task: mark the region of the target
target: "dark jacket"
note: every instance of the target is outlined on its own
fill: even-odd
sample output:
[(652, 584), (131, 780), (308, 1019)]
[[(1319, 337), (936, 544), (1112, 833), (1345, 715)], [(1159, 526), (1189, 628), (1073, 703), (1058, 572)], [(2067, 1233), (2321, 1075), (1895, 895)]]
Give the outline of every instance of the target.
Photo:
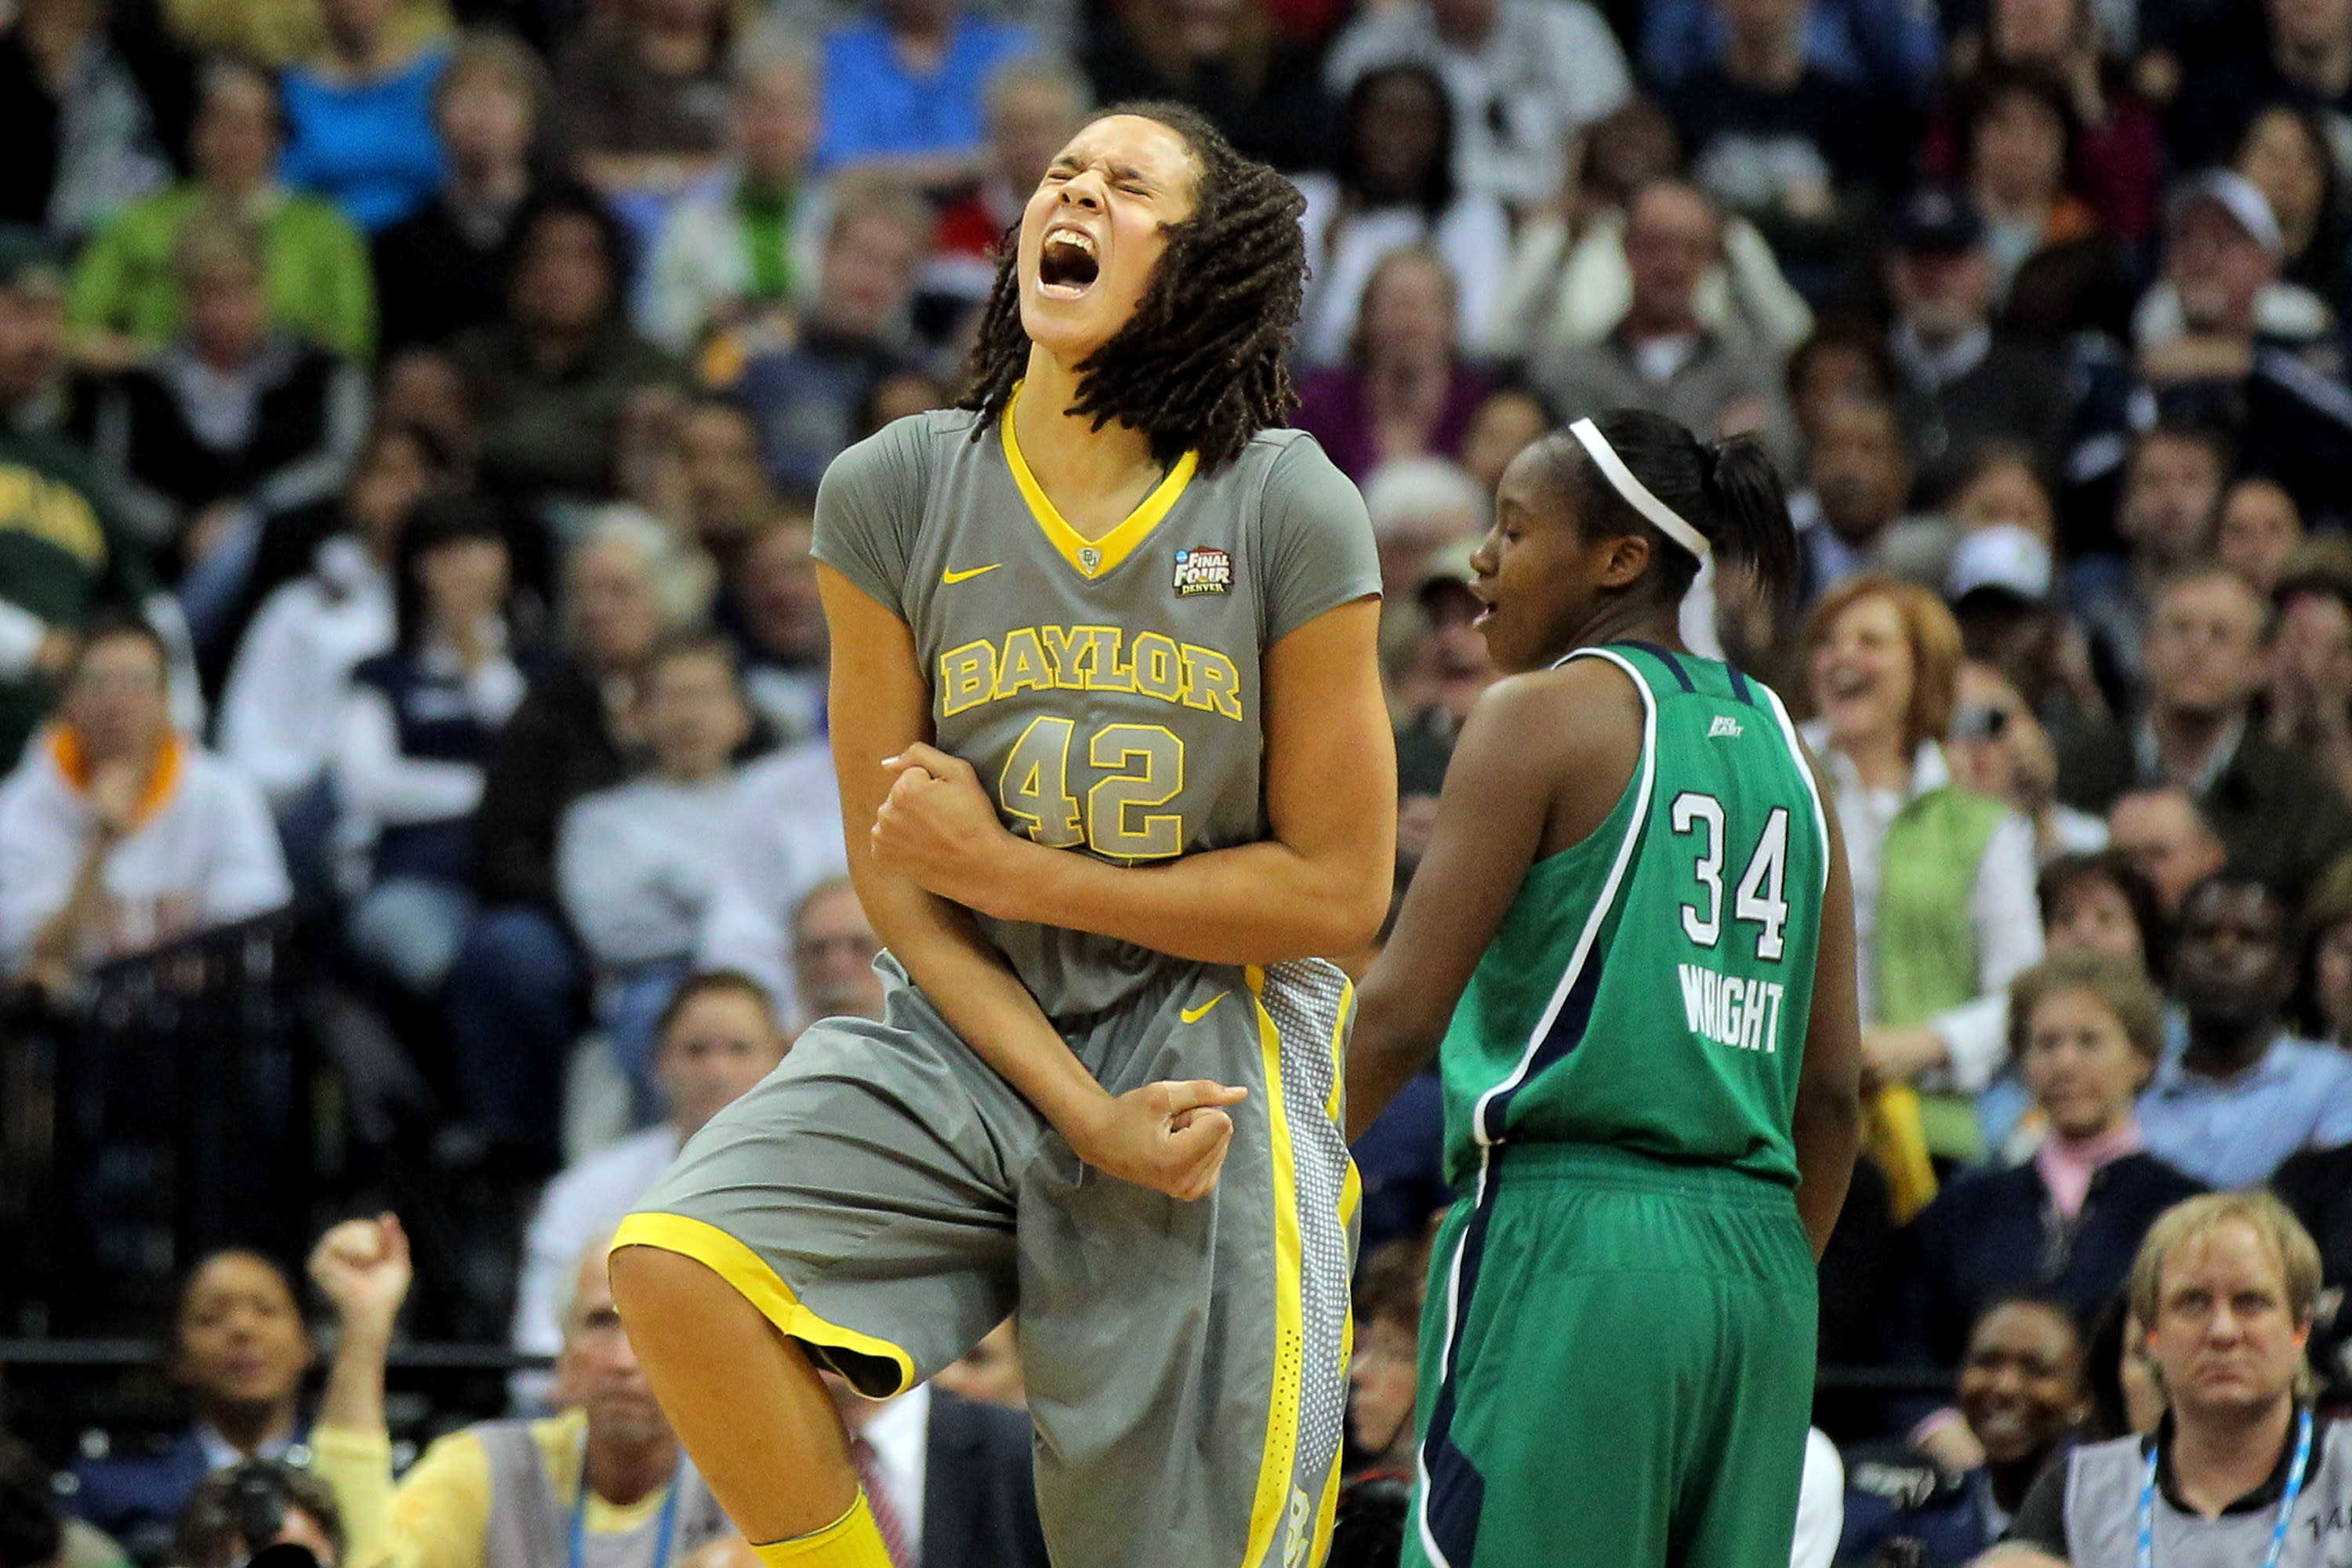
[(1981, 361), (1965, 373), (1933, 388), (1906, 380), (1900, 405), (1917, 466), (1914, 497), (1926, 505), (1939, 505), (1952, 484), (1965, 472), (1971, 455), (1990, 441), (2019, 445), (2045, 458), (2063, 421), (2066, 399), (2065, 379), (2059, 361), (2043, 346), (1996, 331)]
[(969, 1401), (935, 1387), (929, 1418), (920, 1560), (924, 1568), (1047, 1568), (1048, 1560), (1037, 1516), (1033, 1482), (1033, 1425), (1026, 1413)]
[(385, 358), (410, 346), (437, 347), (465, 329), (497, 321), (504, 313), (507, 251), (510, 235), (503, 231), (481, 244), (457, 221), (445, 200), (436, 199), (378, 232), (371, 242), (373, 267), (378, 290), (380, 354)]
[[(1834, 1560), (1839, 1568), (1878, 1568), (1881, 1549), (1906, 1550), (1901, 1543), (1916, 1543), (1916, 1558), (1893, 1560), (1916, 1562), (1919, 1568), (1962, 1568), (1995, 1543), (2002, 1522), (1991, 1500), (1990, 1476), (1982, 1468), (1958, 1473), (1942, 1468), (1923, 1453), (1903, 1445), (1867, 1445), (1847, 1452), (1843, 1527)], [(2063, 1467), (2076, 1440), (2063, 1437), (2042, 1468)]]
[(474, 886), (487, 901), (556, 908), (554, 861), (557, 836), (565, 807), (581, 795), (618, 784), (627, 773), (626, 762), (610, 729), (606, 707), (595, 676), (574, 656), (554, 659), (532, 683), (484, 758), (484, 788), (474, 821)]

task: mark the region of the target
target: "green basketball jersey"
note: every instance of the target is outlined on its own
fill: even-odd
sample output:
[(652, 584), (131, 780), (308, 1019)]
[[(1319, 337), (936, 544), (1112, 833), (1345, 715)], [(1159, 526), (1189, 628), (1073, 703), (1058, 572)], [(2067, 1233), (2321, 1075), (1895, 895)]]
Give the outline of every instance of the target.
[(1459, 1182), (1477, 1169), (1489, 1144), (1537, 1141), (1612, 1144), (1670, 1161), (1720, 1163), (1793, 1185), (1797, 1174), (1790, 1125), (1804, 1044), (1829, 857), (1825, 819), (1790, 719), (1774, 693), (1723, 664), (1641, 645), (1615, 645), (1569, 656), (1608, 660), (1635, 679), (1643, 696), (1645, 732), (1635, 775), (1604, 823), (1580, 844), (1533, 865), (1465, 990), (1442, 1046), (1449, 1173)]

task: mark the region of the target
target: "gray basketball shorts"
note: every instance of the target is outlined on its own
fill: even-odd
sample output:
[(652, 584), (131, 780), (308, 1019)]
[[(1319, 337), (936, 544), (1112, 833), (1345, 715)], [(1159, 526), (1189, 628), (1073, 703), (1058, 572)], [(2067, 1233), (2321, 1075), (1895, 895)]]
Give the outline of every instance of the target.
[(1116, 1010), (1063, 1025), (1073, 1051), (1113, 1094), (1163, 1079), (1211, 1079), (1248, 1088), (1217, 1189), (1188, 1204), (1087, 1168), (1027, 1101), (971, 1052), (886, 952), (884, 1021), (826, 1019), (805, 1032), (773, 1074), (698, 1131), (615, 1239), (691, 1256), (717, 1271), (777, 1326), (869, 1396), (885, 1397), (932, 1375), (1013, 1311), (1036, 1432), (1040, 1514), (1057, 1568), (1299, 1568), (1322, 1562), (1336, 1499), (1350, 1327), (1347, 1288), (1360, 1187), (1340, 1131), (1340, 1057), (1354, 995), (1343, 973), (1318, 960), (1250, 969), (1171, 964), (1169, 978)]

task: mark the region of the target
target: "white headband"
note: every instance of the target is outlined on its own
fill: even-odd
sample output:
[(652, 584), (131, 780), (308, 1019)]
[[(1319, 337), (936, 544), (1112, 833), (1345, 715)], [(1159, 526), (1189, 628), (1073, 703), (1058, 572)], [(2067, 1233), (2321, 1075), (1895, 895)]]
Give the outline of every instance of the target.
[(1632, 473), (1591, 420), (1588, 417), (1572, 423), (1569, 431), (1577, 438), (1613, 489), (1652, 524), (1706, 565), (1711, 555), (1710, 546), (1703, 535), (1659, 499)]

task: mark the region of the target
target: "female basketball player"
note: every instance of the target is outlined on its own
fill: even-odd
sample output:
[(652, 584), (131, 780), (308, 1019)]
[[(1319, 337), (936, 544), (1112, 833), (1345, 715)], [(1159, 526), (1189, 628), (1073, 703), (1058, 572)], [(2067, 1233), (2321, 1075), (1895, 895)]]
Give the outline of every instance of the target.
[(832, 735), (857, 890), (886, 944), (887, 1021), (819, 1023), (766, 1082), (710, 1123), (621, 1233), (613, 1280), (649, 1379), (711, 1488), (771, 1565), (883, 1568), (899, 1521), (867, 1502), (816, 1368), (881, 1397), (929, 1377), (1018, 1306), (1045, 1531), (1062, 1568), (1160, 1562), (1255, 1568), (1307, 1562), (1328, 1522), (1343, 1407), (1349, 1169), (1334, 1114), (1349, 988), (1317, 954), (1360, 951), (1379, 925), (1392, 860), (1393, 767), (1375, 665), (1378, 565), (1361, 500), (1310, 440), (1277, 426), (1292, 401), (1280, 360), (1302, 287), (1297, 196), (1187, 110), (1148, 105), (1096, 118), (1061, 153), (1029, 203), (982, 324), (967, 410), (901, 420), (839, 459), (820, 492), (815, 548), (832, 641)]
[(1423, 1331), (1421, 1473), (1406, 1562), (1449, 1568), (1752, 1567), (1788, 1561), (1811, 1392), (1816, 1317), (1813, 1265), (1842, 1205), (1856, 1142), (1858, 1043), (1851, 899), (1839, 837), (1811, 765), (1776, 695), (1726, 665), (1693, 657), (1677, 637), (1677, 606), (1703, 563), (1717, 552), (1779, 592), (1794, 574), (1795, 542), (1777, 478), (1752, 440), (1704, 447), (1671, 419), (1623, 411), (1548, 437), (1520, 454), (1499, 482), (1496, 526), (1474, 560), (1488, 647), (1506, 671), (1464, 725), (1433, 831), (1390, 945), (1367, 980), (1348, 1074), (1349, 1121), (1360, 1130), (1442, 1043), (1450, 1174), (1467, 1193), (1439, 1235)]

